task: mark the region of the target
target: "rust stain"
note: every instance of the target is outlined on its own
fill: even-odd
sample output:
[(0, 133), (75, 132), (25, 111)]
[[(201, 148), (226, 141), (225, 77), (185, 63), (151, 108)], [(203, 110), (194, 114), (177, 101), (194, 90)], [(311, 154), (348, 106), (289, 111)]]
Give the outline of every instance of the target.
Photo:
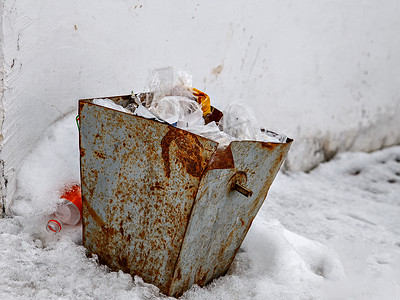
[(266, 148), (270, 150), (273, 150), (279, 145), (281, 144), (276, 143), (260, 142), (261, 146), (264, 148)]
[[(288, 149), (289, 142), (280, 146), (272, 143), (234, 142), (225, 149), (210, 153), (216, 149), (198, 136), (169, 126), (130, 115), (98, 108), (89, 102), (87, 107), (83, 109), (81, 135), (81, 155), (92, 154), (82, 159), (82, 183), (85, 188), (83, 232), (84, 245), (89, 251), (98, 254), (100, 263), (106, 264), (113, 270), (122, 270), (142, 277), (144, 281), (158, 286), (161, 292), (171, 296), (179, 296), (194, 283), (205, 285), (215, 278), (225, 274), (231, 264), (240, 245), (268, 191), (270, 185)], [(220, 204), (223, 200), (227, 203), (218, 215), (213, 230), (223, 232), (222, 238), (212, 248), (197, 234), (203, 222), (207, 222), (207, 215), (214, 216), (213, 202)], [(232, 191), (233, 182), (254, 190), (254, 196), (249, 200)], [(104, 163), (104, 158), (126, 162), (116, 172)], [(200, 220), (194, 221), (193, 231), (187, 230), (188, 224), (196, 217), (198, 212), (202, 212)], [(119, 104), (124, 105), (130, 101), (130, 95), (117, 98)], [(211, 246), (216, 238), (212, 230), (209, 234)], [(216, 109), (213, 122), (218, 120), (221, 116)], [(212, 176), (202, 188), (203, 177)], [(193, 209), (198, 204), (204, 206), (205, 211)], [(237, 211), (229, 210), (235, 200)], [(204, 200), (195, 197), (199, 194), (204, 195)], [(274, 160), (265, 159), (273, 153)], [(212, 169), (221, 169), (217, 171), (203, 173)], [(104, 183), (108, 190), (102, 193)], [(262, 182), (253, 188), (256, 181)], [(79, 106), (82, 110), (82, 99)]]
[(120, 256), (118, 257), (118, 261), (119, 267), (120, 265), (122, 269), (123, 267), (123, 271), (127, 273), (129, 273), (128, 261), (125, 256)]
[[(84, 205), (84, 209), (88, 211), (89, 214), (93, 219), (100, 227), (104, 228), (106, 224), (105, 223), (103, 220), (94, 210), (89, 204), (86, 200), (84, 195), (83, 194), (82, 197)], [(85, 218), (85, 213), (84, 216)]]
[(94, 155), (102, 159), (106, 159), (106, 155), (105, 154), (98, 151), (94, 151), (93, 154)]
[(235, 166), (231, 148), (230, 144), (228, 147), (222, 150), (221, 149), (217, 149), (217, 150), (212, 157), (210, 162), (209, 165), (208, 169), (212, 170), (213, 169), (225, 169), (234, 168)]
[(228, 187), (229, 185), (230, 189), (234, 189), (233, 188), (236, 182), (237, 183), (241, 184), (246, 185), (247, 181), (247, 173), (243, 171), (237, 171), (236, 173), (232, 175), (228, 182)]
[(79, 101), (78, 106), (79, 113), (80, 119), (81, 122), (82, 120), (82, 116), (81, 112), (86, 103), (83, 101)]
[(156, 181), (158, 182), (156, 182), (149, 187), (150, 191), (161, 190), (163, 190), (165, 188), (165, 184), (164, 186), (161, 182)]
[(202, 166), (201, 151), (202, 148), (200, 143), (196, 137), (192, 135), (187, 132), (183, 131), (178, 132), (178, 130), (174, 128), (170, 128), (166, 134), (161, 141), (162, 152), (162, 156), (164, 163), (164, 168), (167, 178), (170, 178), (170, 158), (171, 144), (174, 142), (178, 148), (177, 152), (175, 154), (177, 158), (177, 161), (179, 161), (183, 164), (185, 168), (187, 173), (194, 177), (201, 177), (203, 170)]

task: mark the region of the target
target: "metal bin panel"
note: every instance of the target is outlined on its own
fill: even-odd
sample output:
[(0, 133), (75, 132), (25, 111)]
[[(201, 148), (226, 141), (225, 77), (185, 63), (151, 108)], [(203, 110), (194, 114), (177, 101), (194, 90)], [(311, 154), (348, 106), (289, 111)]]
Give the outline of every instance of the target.
[(81, 170), (83, 205), (83, 243), (90, 253), (98, 255), (100, 263), (108, 265), (111, 269), (122, 270), (133, 275), (139, 275), (147, 282), (153, 283), (160, 288), (162, 292), (167, 293), (172, 277), (194, 201), (202, 175), (213, 153), (217, 147), (217, 143), (165, 124), (95, 105), (86, 100), (80, 100), (80, 132)]
[[(245, 141), (231, 143), (231, 159), (233, 163), (227, 163), (229, 169), (212, 169), (207, 171), (202, 179), (185, 236), (170, 291), (169, 295), (179, 295), (193, 284), (204, 285), (227, 271), (232, 262), (250, 227), (252, 222), (264, 201), (268, 191), (278, 171), (286, 156), (291, 144), (291, 142), (279, 144)], [(251, 196), (247, 197), (233, 188), (234, 182), (238, 182), (248, 190), (252, 192)], [(223, 153), (225, 157), (230, 155)]]

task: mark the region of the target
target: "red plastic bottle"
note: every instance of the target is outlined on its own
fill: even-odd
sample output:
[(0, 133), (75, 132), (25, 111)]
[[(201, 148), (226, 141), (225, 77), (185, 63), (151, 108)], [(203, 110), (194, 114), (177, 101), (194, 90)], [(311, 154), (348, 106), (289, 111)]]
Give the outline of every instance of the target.
[(53, 219), (49, 220), (46, 226), (47, 231), (53, 233), (57, 233), (61, 231), (64, 224), (65, 225), (74, 226), (78, 224), (82, 217), (82, 205), (81, 190), (80, 185), (74, 185), (66, 190), (61, 197), (62, 201), (57, 208), (56, 212), (54, 214), (55, 217)]

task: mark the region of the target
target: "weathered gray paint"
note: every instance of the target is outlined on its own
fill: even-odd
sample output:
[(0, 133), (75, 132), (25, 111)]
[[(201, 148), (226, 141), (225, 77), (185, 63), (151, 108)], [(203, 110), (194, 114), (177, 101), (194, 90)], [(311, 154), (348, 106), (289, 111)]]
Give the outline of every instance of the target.
[[(157, 286), (167, 295), (179, 295), (193, 284), (204, 285), (227, 271), (266, 195), (271, 184), (290, 148), (291, 140), (284, 144), (264, 143), (251, 141), (233, 142), (225, 151), (216, 151), (218, 143), (172, 126), (92, 104), (89, 100), (80, 100), (80, 135), (83, 212), (83, 243), (90, 253), (97, 254), (101, 263), (107, 264), (110, 268), (141, 276), (144, 280)], [(253, 193), (248, 198), (234, 189), (236, 182)], [(126, 104), (129, 98), (122, 97), (112, 99), (121, 104)]]

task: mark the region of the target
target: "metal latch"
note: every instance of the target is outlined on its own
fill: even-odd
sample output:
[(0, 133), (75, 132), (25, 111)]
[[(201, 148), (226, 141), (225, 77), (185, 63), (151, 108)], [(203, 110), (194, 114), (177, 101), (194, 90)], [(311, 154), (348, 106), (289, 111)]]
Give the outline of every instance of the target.
[(247, 197), (251, 197), (253, 193), (252, 191), (245, 186), (247, 182), (247, 176), (245, 172), (241, 171), (240, 171), (236, 173), (231, 177), (230, 182), (231, 189), (236, 191)]

